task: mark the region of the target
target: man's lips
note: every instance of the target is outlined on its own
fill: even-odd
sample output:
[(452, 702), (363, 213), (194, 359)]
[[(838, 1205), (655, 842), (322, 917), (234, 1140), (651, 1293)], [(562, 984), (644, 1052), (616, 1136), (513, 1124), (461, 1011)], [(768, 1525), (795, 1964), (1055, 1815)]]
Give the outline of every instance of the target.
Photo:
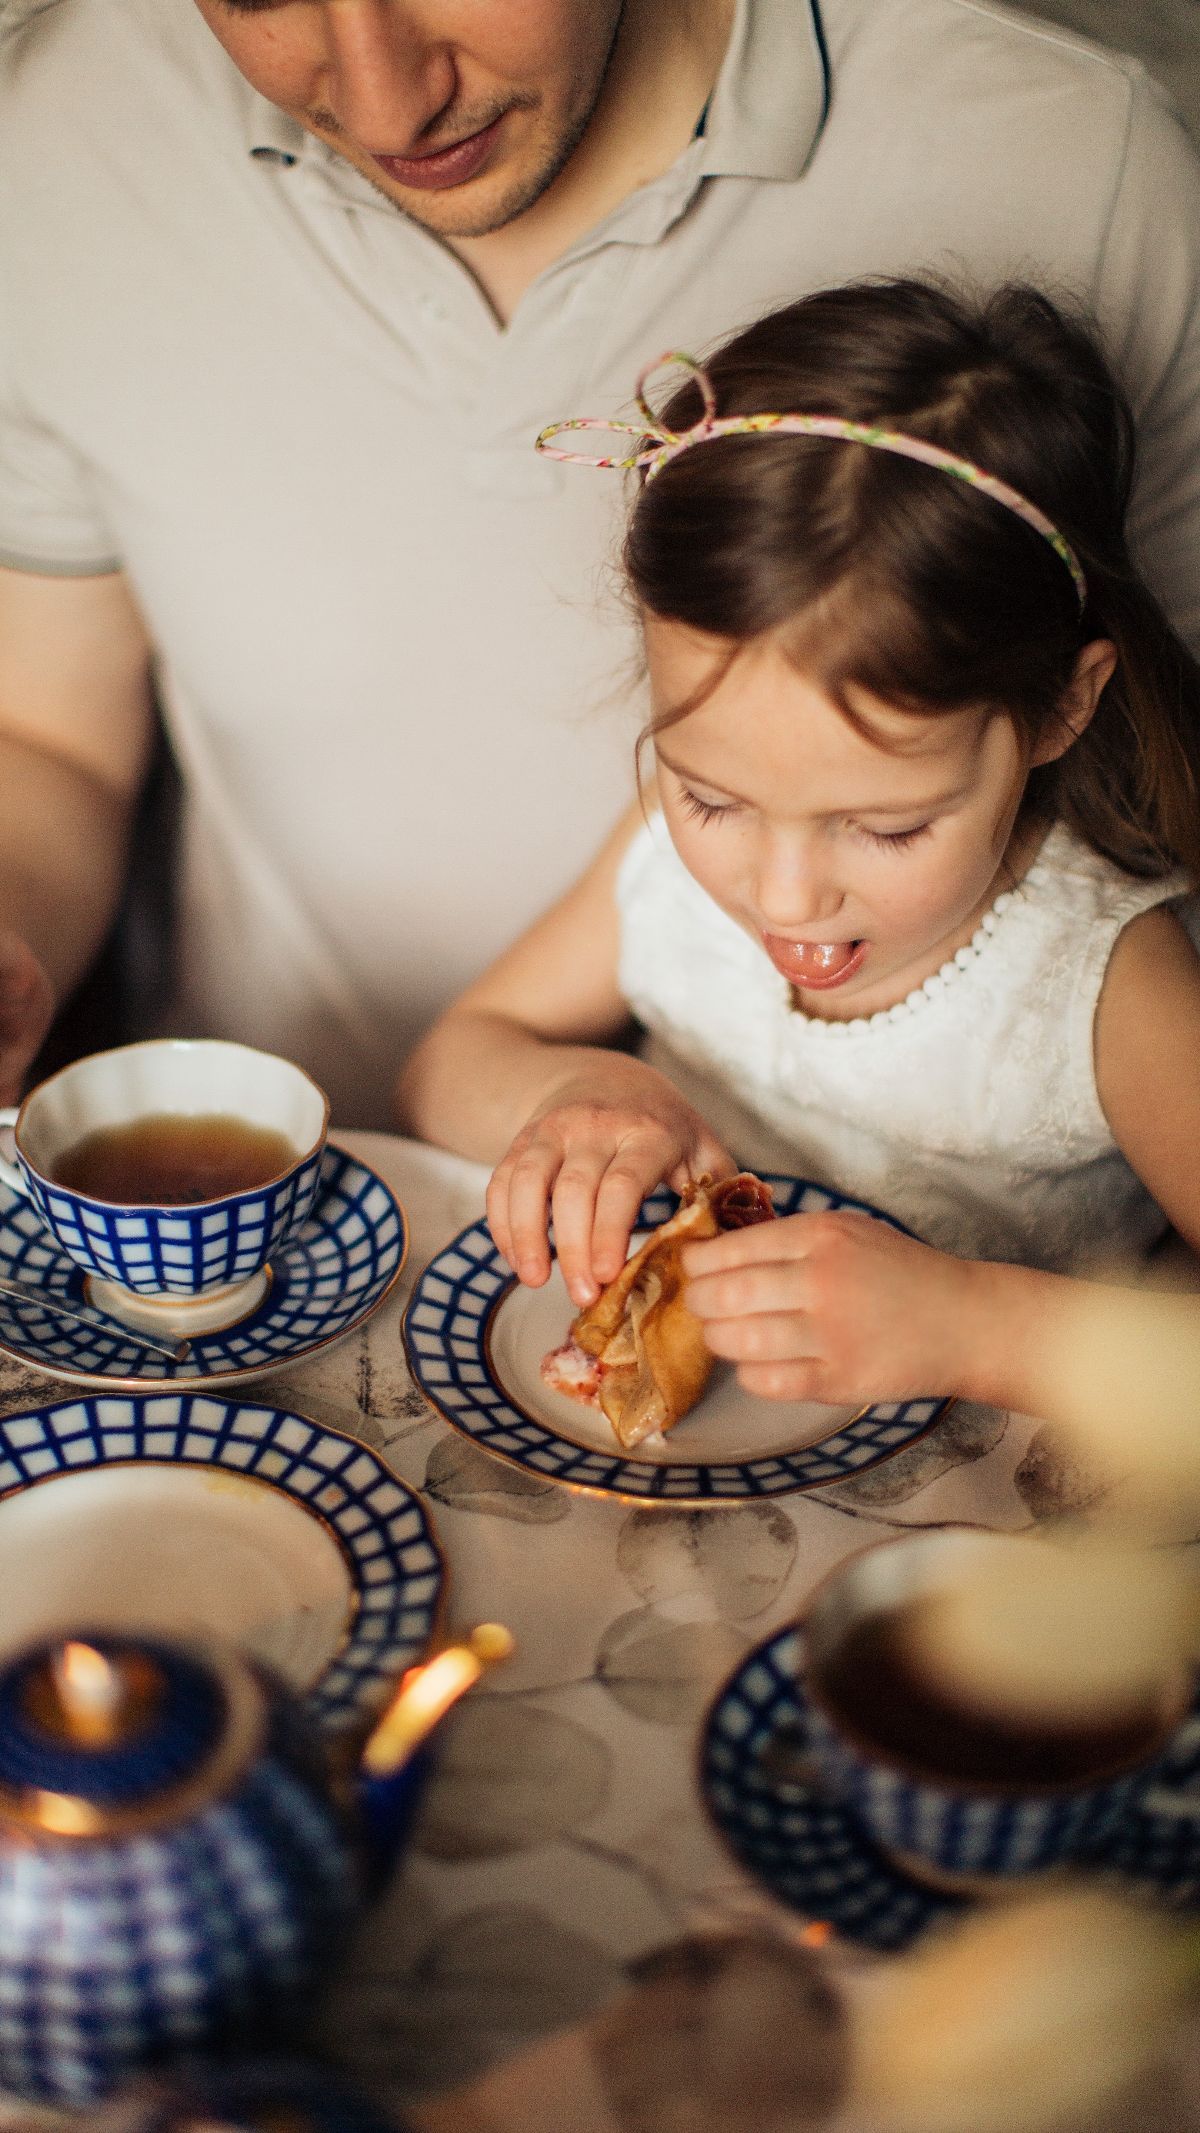
[(435, 191), (464, 184), (476, 175), (491, 152), (504, 117), (503, 113), (486, 127), (448, 148), (417, 157), (375, 155), (371, 159), (392, 182), (417, 190)]
[(765, 932), (762, 937), (765, 950), (776, 968), (789, 982), (803, 990), (831, 989), (845, 982), (858, 971), (867, 953), (869, 943), (864, 939), (825, 943), (791, 941)]

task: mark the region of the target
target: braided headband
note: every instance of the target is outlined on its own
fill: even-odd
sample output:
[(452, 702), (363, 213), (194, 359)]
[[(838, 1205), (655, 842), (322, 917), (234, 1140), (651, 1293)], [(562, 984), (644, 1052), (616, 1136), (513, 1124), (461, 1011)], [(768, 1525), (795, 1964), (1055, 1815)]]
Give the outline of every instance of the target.
[[(614, 470), (640, 469), (648, 482), (682, 452), (695, 445), (726, 436), (767, 433), (809, 435), (859, 443), (914, 460), (954, 476), (1009, 509), (1049, 543), (1071, 574), (1081, 612), (1087, 601), (1087, 582), (1076, 552), (1047, 515), (1012, 486), (969, 461), (926, 440), (871, 424), (825, 415), (764, 413), (718, 418), (713, 385), (702, 366), (683, 352), (670, 351), (641, 371), (635, 401), (642, 419), (639, 423), (586, 417), (550, 423), (536, 438), (536, 449), (552, 458), (569, 463)], [(684, 431), (669, 431), (650, 407), (645, 396), (646, 381), (666, 363), (682, 367), (696, 380), (705, 409), (697, 422)], [(638, 439), (638, 448), (624, 457), (578, 452), (556, 446), (551, 440), (563, 434), (595, 429)]]

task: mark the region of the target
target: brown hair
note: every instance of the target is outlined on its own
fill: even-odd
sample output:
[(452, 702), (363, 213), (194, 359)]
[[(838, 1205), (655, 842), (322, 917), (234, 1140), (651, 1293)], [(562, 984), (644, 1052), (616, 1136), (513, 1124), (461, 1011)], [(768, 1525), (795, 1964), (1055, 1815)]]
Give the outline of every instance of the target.
[[(1040, 814), (1069, 822), (1090, 846), (1131, 874), (1157, 876), (1178, 865), (1200, 880), (1200, 670), (1133, 569), (1124, 528), (1135, 457), (1132, 415), (1089, 328), (1031, 287), (1013, 284), (977, 301), (921, 279), (862, 282), (812, 295), (771, 314), (727, 342), (706, 364), (721, 416), (765, 411), (826, 413), (906, 430), (970, 458), (1038, 503), (1076, 549), (1088, 581), (1083, 615), (1068, 569), (1047, 541), (999, 503), (943, 473), (856, 443), (766, 434), (723, 438), (683, 452), (640, 490), (626, 538), (625, 565), (635, 597), (652, 613), (727, 640), (731, 651), (768, 634), (852, 716), (844, 691), (854, 685), (915, 713), (986, 705), (1011, 715), (1027, 747), (1061, 723), (1060, 705), (1082, 645), (1099, 637), (1114, 641), (1119, 661), (1090, 725), (1059, 760), (1031, 772), (1026, 803)], [(699, 390), (689, 382), (665, 406), (665, 425), (679, 431), (701, 416)], [(696, 698), (657, 721), (660, 728), (695, 707)]]

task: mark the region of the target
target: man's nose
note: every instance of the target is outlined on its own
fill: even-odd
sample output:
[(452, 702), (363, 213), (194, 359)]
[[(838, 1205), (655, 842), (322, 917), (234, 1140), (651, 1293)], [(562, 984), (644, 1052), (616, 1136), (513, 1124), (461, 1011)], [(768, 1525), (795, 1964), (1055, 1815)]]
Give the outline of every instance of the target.
[(457, 80), (451, 47), (432, 36), (417, 12), (403, 0), (333, 0), (324, 8), (323, 78), (318, 98), (353, 142), (373, 153), (403, 155), (421, 151), (423, 134), (453, 99)]
[(843, 892), (820, 837), (788, 835), (767, 836), (758, 855), (757, 899), (760, 915), (769, 925), (785, 932), (818, 924), (836, 916), (843, 902)]

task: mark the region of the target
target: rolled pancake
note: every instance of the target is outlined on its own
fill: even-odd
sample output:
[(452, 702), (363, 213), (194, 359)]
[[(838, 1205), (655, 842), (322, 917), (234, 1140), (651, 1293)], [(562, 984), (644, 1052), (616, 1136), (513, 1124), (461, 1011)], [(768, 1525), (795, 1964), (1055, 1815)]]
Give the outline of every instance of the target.
[(623, 1449), (632, 1449), (653, 1433), (669, 1430), (701, 1397), (714, 1365), (699, 1322), (682, 1302), (681, 1248), (685, 1242), (774, 1218), (769, 1189), (749, 1173), (713, 1183), (707, 1177), (686, 1188), (677, 1212), (652, 1234), (595, 1302), (575, 1318), (568, 1342), (545, 1357), (542, 1378), (555, 1390), (602, 1409)]

